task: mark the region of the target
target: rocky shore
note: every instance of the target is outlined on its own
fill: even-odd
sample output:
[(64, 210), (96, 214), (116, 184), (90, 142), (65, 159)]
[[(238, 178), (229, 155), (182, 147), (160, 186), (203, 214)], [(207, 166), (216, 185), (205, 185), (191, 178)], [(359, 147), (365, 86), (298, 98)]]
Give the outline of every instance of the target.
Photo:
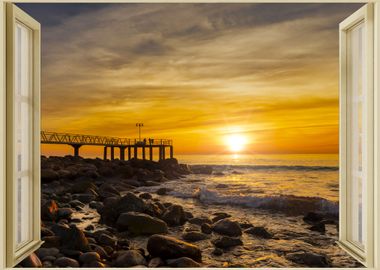
[[(191, 167), (178, 163), (176, 159), (169, 159), (158, 162), (138, 160), (122, 161), (118, 160), (106, 161), (99, 159), (85, 159), (78, 157), (68, 156), (64, 157), (42, 157), (41, 162), (42, 197), (41, 217), (42, 221), (41, 236), (44, 243), (36, 252), (19, 264), (24, 267), (354, 267), (359, 265), (335, 246), (335, 239), (329, 236), (328, 230), (337, 230), (337, 221), (321, 214), (312, 212), (300, 217), (305, 232), (290, 232), (286, 234), (252, 222), (256, 217), (252, 211), (252, 216), (243, 218), (226, 211), (205, 211), (203, 206), (195, 212), (187, 204), (169, 200), (166, 196), (170, 190), (162, 186), (167, 182), (183, 178), (191, 174), (211, 174), (210, 168), (199, 166)], [(301, 243), (296, 241), (293, 249), (285, 248), (285, 241), (291, 241), (292, 233), (301, 239), (300, 234), (305, 240)], [(326, 243), (333, 246), (332, 256), (323, 252), (323, 247)], [(158, 187), (154, 192), (140, 192), (139, 187)], [(270, 250), (272, 256), (262, 253)], [(265, 255), (252, 257), (253, 253)]]

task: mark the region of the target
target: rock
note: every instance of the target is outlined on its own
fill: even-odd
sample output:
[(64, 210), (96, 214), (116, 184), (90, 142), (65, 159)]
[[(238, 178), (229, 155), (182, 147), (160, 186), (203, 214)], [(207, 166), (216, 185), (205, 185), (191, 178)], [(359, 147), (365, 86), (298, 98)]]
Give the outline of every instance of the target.
[(48, 248), (55, 247), (59, 248), (61, 244), (60, 237), (56, 236), (46, 236), (41, 239), (44, 242), (41, 247)]
[(239, 223), (226, 218), (218, 221), (214, 224), (212, 228), (213, 230), (214, 231), (220, 234), (230, 236), (238, 236), (242, 235), (242, 232)]
[(106, 265), (99, 261), (92, 261), (92, 262), (85, 264), (82, 265), (83, 268), (102, 268), (106, 267)]
[(20, 264), (21, 266), (26, 267), (31, 267), (35, 268), (42, 267), (42, 264), (39, 258), (35, 253), (31, 253), (30, 255), (23, 260)]
[(99, 244), (100, 244), (108, 246), (115, 247), (117, 244), (117, 239), (114, 237), (108, 235), (104, 233), (102, 234), (98, 237), (98, 240)]
[(99, 211), (99, 209), (103, 208), (104, 206), (102, 202), (96, 201), (92, 201), (89, 203), (89, 207), (93, 209), (95, 209)]
[(322, 214), (314, 212), (310, 212), (306, 214), (303, 218), (303, 220), (307, 223), (311, 224), (319, 222), (321, 222), (323, 219), (324, 218)]
[(154, 268), (162, 266), (165, 264), (163, 260), (162, 259), (158, 257), (155, 257), (153, 258), (149, 261), (148, 266), (150, 268)]
[(186, 221), (186, 219), (184, 211), (181, 205), (172, 205), (164, 212), (161, 218), (170, 226), (176, 226), (183, 225)]
[(293, 252), (295, 253), (290, 253), (285, 256), (286, 259), (300, 264), (312, 267), (330, 267), (330, 263), (328, 258), (324, 255), (321, 255), (309, 252)]
[(98, 192), (99, 196), (103, 197), (101, 198), (114, 197), (120, 197), (121, 195), (120, 193), (112, 184), (108, 183), (104, 183), (99, 187)]
[(80, 182), (76, 182), (70, 189), (71, 193), (86, 193), (92, 190), (96, 191), (98, 189), (96, 185), (91, 181), (84, 181)]
[(221, 256), (223, 254), (223, 250), (220, 248), (215, 248), (212, 253), (213, 255), (217, 256)]
[(201, 225), (201, 231), (206, 234), (211, 234), (212, 232), (212, 228), (210, 224), (206, 223), (205, 223)]
[(146, 265), (147, 263), (145, 259), (141, 253), (139, 251), (135, 250), (129, 250), (122, 253), (122, 254), (118, 256), (114, 264), (115, 267), (129, 267), (139, 265)]
[(163, 221), (157, 218), (149, 216), (150, 215), (140, 213), (132, 212), (128, 212), (120, 215), (117, 221), (117, 225), (120, 230), (127, 230), (132, 233), (137, 235), (142, 234), (148, 234), (148, 235), (160, 233), (167, 233), (168, 229), (167, 224)]
[(134, 194), (130, 192), (129, 191), (126, 195), (120, 198), (117, 204), (117, 211), (120, 215), (120, 213), (131, 212), (139, 212), (143, 213), (147, 208), (146, 204), (143, 199), (142, 199), (138, 197)]
[(239, 224), (242, 229), (247, 229), (253, 227), (254, 227), (251, 223), (247, 222), (243, 222), (239, 223)]
[(193, 218), (194, 217), (192, 213), (188, 211), (185, 211), (185, 216), (187, 220)]
[(150, 255), (154, 257), (159, 257), (165, 259), (172, 259), (184, 257), (188, 257), (196, 261), (201, 262), (202, 255), (201, 251), (198, 247), (194, 245), (177, 239), (172, 237), (161, 235), (153, 235), (148, 239), (147, 249)]
[(216, 247), (224, 249), (236, 246), (241, 245), (243, 244), (241, 240), (239, 238), (235, 238), (227, 236), (223, 236), (219, 238), (212, 241), (212, 242)]
[(94, 261), (101, 261), (101, 259), (100, 255), (96, 252), (87, 252), (80, 255), (79, 260), (81, 263), (85, 264), (89, 264)]
[(49, 183), (51, 182), (59, 179), (59, 174), (55, 171), (51, 169), (42, 169), (41, 172), (41, 182), (44, 183)]
[(192, 218), (188, 220), (189, 223), (198, 225), (200, 226), (205, 223), (212, 224), (212, 222), (209, 218), (203, 217), (194, 217), (196, 218)]
[(49, 268), (53, 267), (53, 265), (52, 261), (43, 261), (42, 263), (42, 267), (45, 268)]
[(166, 188), (162, 187), (164, 188), (159, 188), (156, 192), (156, 194), (161, 195), (165, 195), (172, 190), (168, 188)]
[(86, 204), (96, 199), (96, 196), (93, 194), (84, 194), (80, 193), (82, 194), (73, 194), (73, 199), (78, 200), (83, 203)]
[(215, 216), (216, 217), (212, 218), (212, 222), (214, 223), (225, 218), (228, 218), (232, 216), (226, 213), (216, 213), (214, 214)]
[(252, 227), (244, 231), (245, 233), (249, 234), (262, 238), (269, 239), (273, 237), (273, 235), (267, 231), (264, 227)]
[(43, 257), (51, 256), (55, 256), (59, 253), (59, 249), (55, 248), (40, 248), (35, 252), (37, 256), (41, 259), (45, 258)]
[(59, 236), (61, 241), (62, 247), (66, 249), (77, 250), (85, 252), (89, 251), (89, 243), (82, 230), (78, 229), (74, 224), (69, 227), (63, 225), (55, 224), (52, 228), (53, 232), (58, 236)]
[(95, 227), (91, 224), (87, 226), (86, 226), (85, 230), (90, 231), (95, 229)]
[(207, 239), (208, 238), (206, 234), (199, 232), (191, 231), (193, 232), (188, 232), (183, 234), (182, 236), (183, 240), (191, 242), (195, 242)]
[(56, 257), (52, 256), (47, 256), (42, 259), (44, 261), (49, 261), (54, 262), (56, 259)]
[(182, 258), (173, 259), (169, 259), (166, 261), (168, 266), (173, 267), (188, 268), (197, 267), (201, 267), (201, 265), (190, 258), (186, 257), (180, 257)]
[(58, 207), (57, 203), (53, 200), (50, 200), (42, 204), (41, 211), (41, 219), (45, 221), (54, 221), (56, 220), (58, 211)]
[(145, 199), (152, 199), (152, 195), (149, 193), (143, 193), (139, 195), (140, 198)]
[(56, 266), (61, 267), (67, 267), (78, 268), (80, 266), (78, 262), (74, 259), (73, 259), (66, 257), (61, 257), (57, 259), (56, 259), (54, 263)]
[(41, 227), (41, 237), (50, 236), (54, 236), (54, 233), (49, 229), (45, 227)]
[(318, 223), (310, 227), (309, 226), (309, 230), (316, 231), (324, 234), (326, 232), (325, 223), (321, 222)]
[(75, 212), (70, 208), (59, 208), (57, 213), (58, 217), (58, 219), (70, 219), (72, 215)]
[(72, 206), (71, 207), (77, 208), (78, 207), (82, 208), (86, 205), (84, 203), (78, 200), (73, 200), (68, 203)]
[(106, 252), (104, 248), (96, 244), (89, 244), (91, 250), (97, 252), (99, 254), (101, 258), (108, 258), (109, 256), (107, 252)]

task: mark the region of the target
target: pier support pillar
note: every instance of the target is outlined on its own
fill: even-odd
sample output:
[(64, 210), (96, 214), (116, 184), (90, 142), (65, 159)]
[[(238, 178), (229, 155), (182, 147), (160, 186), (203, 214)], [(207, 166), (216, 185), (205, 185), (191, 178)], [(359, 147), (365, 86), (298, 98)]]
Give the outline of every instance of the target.
[(137, 146), (134, 146), (134, 158), (137, 159), (138, 158), (138, 154), (137, 150), (138, 150)]
[(105, 146), (104, 149), (104, 157), (103, 155), (104, 158), (102, 159), (107, 160), (107, 148), (109, 147)]
[(128, 146), (128, 160), (131, 160), (131, 146)]
[(159, 160), (162, 160), (162, 146), (160, 146), (158, 147), (159, 153)]
[(79, 144), (71, 144), (71, 145), (74, 149), (74, 156), (77, 157), (79, 156), (79, 148), (83, 145)]
[(120, 151), (120, 160), (124, 161), (125, 159), (125, 147), (123, 146), (124, 147), (119, 147)]
[(170, 158), (173, 159), (174, 155), (173, 146), (170, 146)]
[(166, 153), (166, 148), (164, 145), (162, 148), (162, 159), (165, 160), (165, 153), (166, 155), (165, 151)]
[(153, 159), (153, 150), (152, 146), (149, 146), (149, 160), (152, 161)]
[(145, 160), (146, 159), (145, 146), (143, 146), (142, 149), (142, 159)]
[(111, 160), (114, 160), (114, 146), (111, 146)]

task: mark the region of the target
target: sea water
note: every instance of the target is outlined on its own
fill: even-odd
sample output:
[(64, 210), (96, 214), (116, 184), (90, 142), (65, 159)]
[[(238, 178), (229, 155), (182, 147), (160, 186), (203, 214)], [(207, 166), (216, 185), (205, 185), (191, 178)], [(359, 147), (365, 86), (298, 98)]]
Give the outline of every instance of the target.
[(249, 207), (283, 212), (289, 214), (302, 214), (309, 211), (319, 211), (338, 216), (339, 181), (338, 155), (327, 154), (321, 155), (307, 155), (182, 155), (176, 156), (180, 163), (192, 165), (203, 165), (212, 166), (213, 174), (192, 174), (183, 179), (164, 183), (165, 187), (171, 189), (170, 195), (181, 198), (195, 198), (206, 204), (223, 204), (241, 207)]

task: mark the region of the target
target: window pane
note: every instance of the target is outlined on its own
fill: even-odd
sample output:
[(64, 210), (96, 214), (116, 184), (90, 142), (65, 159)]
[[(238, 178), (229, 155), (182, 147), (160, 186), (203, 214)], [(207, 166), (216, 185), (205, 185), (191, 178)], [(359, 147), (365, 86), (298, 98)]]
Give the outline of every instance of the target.
[(347, 143), (348, 157), (348, 166), (349, 170), (347, 173), (348, 179), (348, 203), (347, 201), (348, 210), (347, 215), (350, 220), (348, 228), (348, 240), (356, 244), (360, 247), (364, 249), (365, 245), (365, 237), (364, 233), (365, 223), (365, 201), (363, 197), (366, 187), (366, 164), (365, 160), (366, 154), (366, 136), (365, 132), (367, 123), (366, 122), (365, 103), (366, 105), (366, 72), (364, 34), (365, 30), (363, 22), (348, 30), (348, 42), (347, 46), (348, 50), (348, 91), (347, 95), (348, 111), (348, 139)]
[(32, 204), (30, 203), (31, 163), (31, 127), (32, 120), (31, 87), (30, 69), (31, 59), (31, 30), (21, 24), (17, 24), (16, 29), (15, 42), (16, 46), (15, 55), (15, 113), (16, 158), (16, 177), (15, 204), (17, 212), (15, 216), (17, 226), (16, 239), (16, 247), (28, 242), (31, 238), (29, 224)]

